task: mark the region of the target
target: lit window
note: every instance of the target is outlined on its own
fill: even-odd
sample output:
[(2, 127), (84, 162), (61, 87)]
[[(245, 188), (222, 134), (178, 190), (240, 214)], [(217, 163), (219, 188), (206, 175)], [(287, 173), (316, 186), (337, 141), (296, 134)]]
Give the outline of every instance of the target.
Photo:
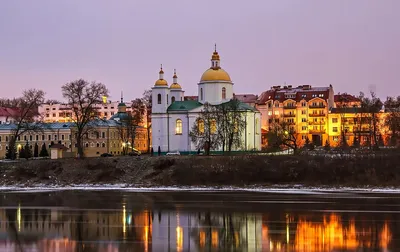
[(272, 111), (268, 111), (268, 115), (271, 116), (272, 115)]
[(334, 132), (338, 132), (338, 127), (333, 127), (332, 131)]
[(198, 125), (198, 129), (201, 134), (205, 133), (204, 132), (204, 120), (200, 119), (199, 118)]
[(338, 123), (338, 118), (332, 118), (332, 123)]
[(175, 131), (176, 129), (176, 134), (182, 134), (182, 121), (181, 119), (177, 119), (176, 122), (176, 127)]
[(210, 128), (210, 132), (211, 134), (215, 134), (217, 130), (216, 122), (217, 121), (213, 119), (211, 122)]
[(279, 111), (274, 111), (275, 116), (276, 115), (279, 115)]
[(222, 89), (222, 98), (223, 100), (226, 99), (226, 89), (224, 86)]

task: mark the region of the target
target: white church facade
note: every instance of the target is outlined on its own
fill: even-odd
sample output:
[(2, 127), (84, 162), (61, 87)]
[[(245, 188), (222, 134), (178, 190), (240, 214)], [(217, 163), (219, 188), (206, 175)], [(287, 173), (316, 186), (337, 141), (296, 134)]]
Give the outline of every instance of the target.
[[(184, 92), (179, 82), (175, 71), (173, 77), (173, 83), (169, 86), (167, 81), (164, 78), (164, 72), (162, 68), (159, 73), (159, 78), (152, 88), (152, 147), (156, 153), (159, 147), (162, 153), (179, 151), (181, 153), (194, 153), (198, 151), (195, 146), (191, 141), (190, 132), (203, 108), (203, 104), (208, 103), (212, 105), (218, 105), (229, 101), (234, 98), (233, 83), (228, 73), (220, 67), (220, 56), (216, 50), (212, 53), (211, 63), (211, 67), (204, 72), (198, 84), (198, 101), (184, 100)], [(261, 135), (260, 112), (256, 109), (242, 102), (240, 106), (246, 125), (241, 135), (243, 146), (233, 151), (242, 151), (261, 150)]]

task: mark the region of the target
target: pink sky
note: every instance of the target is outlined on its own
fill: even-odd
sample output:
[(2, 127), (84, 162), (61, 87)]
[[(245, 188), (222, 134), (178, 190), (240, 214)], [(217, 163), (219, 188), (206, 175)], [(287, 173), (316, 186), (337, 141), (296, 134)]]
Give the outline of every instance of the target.
[(390, 95), (400, 95), (400, 27), (400, 0), (278, 0), (274, 1), (260, 0), (241, 1), (221, 0), (190, 1), (186, 0), (148, 0), (144, 1), (126, 0), (111, 1), (105, 0), (31, 0), (0, 1), (0, 80), (1, 88), (0, 97), (10, 97), (19, 96), (23, 89), (34, 87), (45, 90), (48, 98), (61, 99), (61, 84), (79, 78), (100, 81), (109, 87), (113, 100), (117, 100), (122, 89), (127, 100), (140, 97), (143, 91), (152, 87), (158, 77), (159, 65), (163, 64), (167, 81), (172, 82), (173, 68), (177, 69), (179, 80), (187, 95), (196, 95), (198, 82), (203, 72), (209, 67), (211, 54), (215, 43), (221, 56), (221, 65), (230, 75), (235, 84), (235, 93), (253, 93), (258, 94), (274, 85), (290, 84), (294, 85), (309, 84), (313, 86), (324, 86), (333, 85), (335, 92), (346, 92), (357, 94), (361, 91), (367, 92), (372, 87), (381, 98)]

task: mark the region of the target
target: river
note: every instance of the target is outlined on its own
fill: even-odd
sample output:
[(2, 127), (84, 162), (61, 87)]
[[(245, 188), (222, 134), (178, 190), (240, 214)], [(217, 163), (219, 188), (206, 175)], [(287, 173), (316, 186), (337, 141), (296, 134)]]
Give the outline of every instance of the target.
[(158, 252), (167, 251), (269, 251), (400, 251), (400, 242), (398, 238), (400, 234), (400, 193), (343, 192), (306, 192), (286, 191), (264, 192), (228, 191), (170, 191), (84, 190), (56, 190), (28, 191), (2, 190), (0, 194), (0, 251), (35, 251), (42, 252), (97, 251), (101, 252), (152, 251)]

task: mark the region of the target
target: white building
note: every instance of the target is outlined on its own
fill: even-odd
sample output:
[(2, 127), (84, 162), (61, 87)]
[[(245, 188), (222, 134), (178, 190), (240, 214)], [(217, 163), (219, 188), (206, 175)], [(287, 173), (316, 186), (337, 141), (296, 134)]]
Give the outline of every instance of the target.
[[(69, 122), (73, 121), (72, 119), (73, 113), (72, 115), (72, 110), (69, 109), (68, 105), (60, 103), (54, 104), (50, 103), (46, 103), (38, 106), (38, 112), (42, 117), (45, 122)], [(97, 113), (99, 118), (110, 119), (113, 115), (118, 113), (118, 107), (119, 101), (114, 102), (110, 101), (105, 101), (104, 103), (95, 105), (98, 109)], [(132, 103), (126, 103), (128, 110), (130, 109)]]
[[(152, 89), (152, 146), (155, 152), (160, 148), (162, 153), (178, 151), (182, 153), (197, 152), (195, 145), (191, 141), (189, 134), (191, 129), (203, 108), (203, 104), (207, 102), (213, 105), (216, 105), (228, 102), (234, 97), (233, 84), (229, 75), (220, 65), (220, 56), (216, 50), (212, 53), (211, 63), (211, 67), (204, 72), (198, 84), (198, 100), (184, 101), (184, 92), (178, 83), (176, 73), (174, 73), (173, 82), (170, 87), (164, 77), (164, 73), (162, 67), (159, 73), (159, 77)], [(258, 110), (241, 102), (240, 107), (243, 112), (247, 125), (242, 134), (243, 140), (243, 146), (235, 151), (261, 150), (261, 137), (260, 114)]]

